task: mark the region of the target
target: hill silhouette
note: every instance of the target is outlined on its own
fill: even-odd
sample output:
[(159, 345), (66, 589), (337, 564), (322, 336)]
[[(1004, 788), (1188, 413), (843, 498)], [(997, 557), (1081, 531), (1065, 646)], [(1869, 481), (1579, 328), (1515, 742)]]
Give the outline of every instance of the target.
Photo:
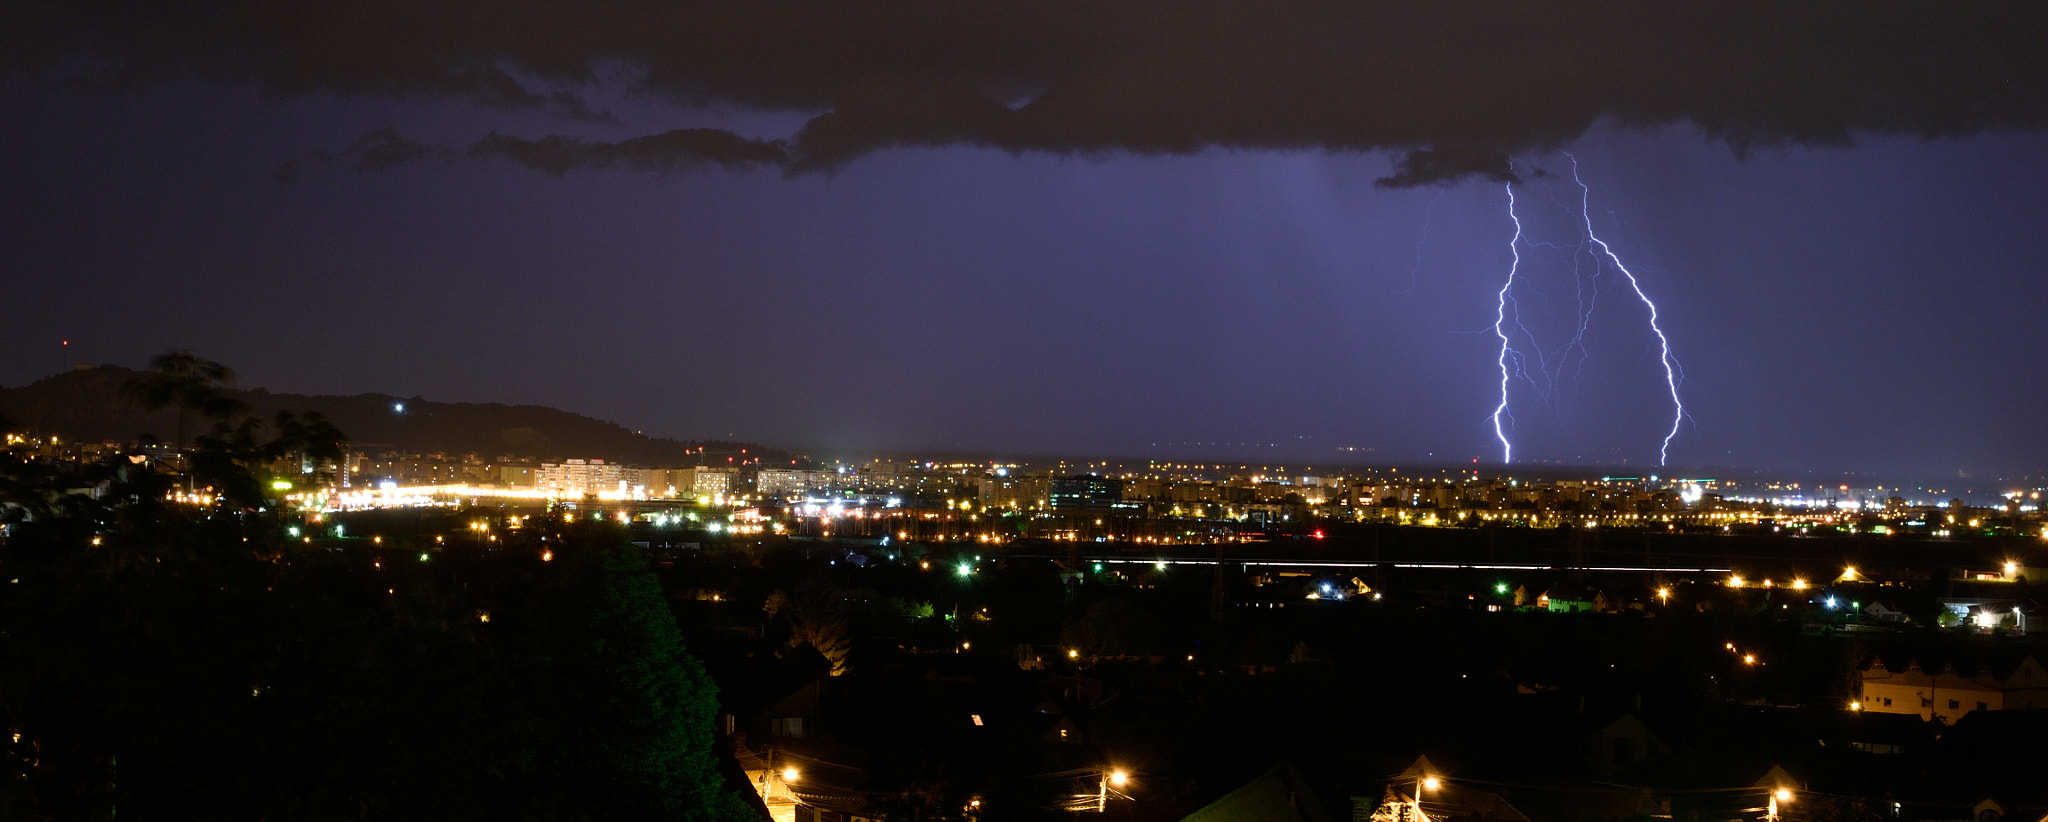
[[(762, 457), (765, 464), (784, 463), (802, 457), (748, 443), (651, 437), (616, 424), (546, 406), (429, 401), (421, 398), (372, 393), (343, 396), (275, 393), (255, 388), (227, 392), (248, 405), (250, 413), (268, 420), (280, 411), (317, 411), (348, 435), (353, 448), (368, 452), (442, 453), (452, 456), (474, 453), (488, 460), (503, 456), (548, 461), (585, 457), (645, 466), (678, 466), (696, 464), (700, 446), (708, 463), (725, 464), (727, 457)], [(0, 387), (0, 416), (13, 421), (18, 429), (56, 435), (68, 440), (132, 442), (150, 434), (169, 442), (178, 425), (173, 411), (151, 412), (124, 395), (121, 387), (140, 372), (117, 365), (84, 366), (16, 388)], [(188, 419), (187, 428), (196, 431), (202, 426)]]

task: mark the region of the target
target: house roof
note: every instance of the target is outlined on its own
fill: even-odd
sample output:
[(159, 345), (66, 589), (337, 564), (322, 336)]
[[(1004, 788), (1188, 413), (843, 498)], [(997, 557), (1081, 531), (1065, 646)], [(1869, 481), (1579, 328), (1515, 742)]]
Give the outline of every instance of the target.
[(1284, 762), (1276, 765), (1244, 785), (1184, 818), (1182, 822), (1334, 822), (1304, 778), (1292, 764)]

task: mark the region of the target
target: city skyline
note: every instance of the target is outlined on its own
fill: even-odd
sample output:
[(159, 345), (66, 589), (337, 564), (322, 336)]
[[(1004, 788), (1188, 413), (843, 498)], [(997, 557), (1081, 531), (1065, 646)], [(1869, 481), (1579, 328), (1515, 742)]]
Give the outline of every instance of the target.
[[(445, 37), (401, 38), (403, 19), (344, 9), (321, 30), (225, 16), (216, 31), (152, 30), (136, 15), (36, 16), (50, 38), (0, 77), (4, 100), (0, 266), (14, 273), (0, 384), (20, 386), (79, 362), (137, 366), (171, 346), (232, 364), (251, 388), (551, 405), (676, 439), (727, 437), (819, 451), (933, 450), (1499, 466), (1502, 282), (1517, 262), (1529, 365), (1511, 381), (1515, 464), (1654, 465), (1673, 412), (1639, 306), (1584, 250), (1592, 227), (1660, 308), (1687, 413), (1670, 444), (1670, 464), (1968, 479), (2048, 470), (2037, 359), (2048, 348), (2038, 192), (2048, 189), (2038, 11), (1998, 5), (1964, 17), (1913, 4), (1861, 28), (1828, 26), (1828, 15), (1738, 6), (1691, 51), (1645, 52), (1688, 22), (1644, 11), (1603, 24), (1600, 5), (1575, 5), (1547, 20), (1479, 2), (1426, 18), (1342, 19), (1318, 52), (1309, 28), (1332, 22), (1307, 5), (1270, 18), (1228, 9), (1164, 35), (1120, 17), (1053, 8), (1037, 26), (1009, 16), (938, 31), (903, 24), (932, 8), (796, 24), (735, 12), (678, 29), (676, 45), (641, 38), (609, 7), (593, 7), (576, 30), (555, 13), (506, 13), (502, 38), (450, 25)], [(1603, 289), (1576, 350), (1587, 278)], [(1441, 48), (1431, 55), (1370, 50), (1404, 42)], [(1508, 191), (1529, 233), (1514, 246)], [(1407, 41), (1366, 24), (1414, 23)]]

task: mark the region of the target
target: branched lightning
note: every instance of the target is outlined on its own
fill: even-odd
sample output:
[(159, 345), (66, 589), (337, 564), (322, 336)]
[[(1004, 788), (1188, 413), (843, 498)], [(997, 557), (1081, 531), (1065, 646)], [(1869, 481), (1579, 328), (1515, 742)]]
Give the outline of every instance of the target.
[[(1553, 391), (1563, 379), (1562, 371), (1568, 359), (1574, 370), (1574, 379), (1580, 377), (1588, 352), (1583, 341), (1593, 314), (1597, 307), (1599, 263), (1595, 258), (1593, 272), (1589, 275), (1585, 271), (1584, 260), (1590, 253), (1583, 239), (1574, 249), (1551, 243), (1533, 244), (1571, 252), (1578, 322), (1572, 336), (1550, 358), (1558, 363), (1555, 369), (1546, 371), (1546, 379)], [(1556, 197), (1556, 192), (1546, 182), (1544, 186), (1552, 202), (1565, 212), (1573, 211)], [(1575, 350), (1578, 356), (1571, 357)]]
[[(1638, 281), (1606, 243), (1595, 234), (1590, 214), (1590, 189), (1580, 177), (1575, 156), (1565, 153), (1572, 161), (1574, 182), (1580, 186), (1582, 194), (1580, 210), (1587, 237), (1625, 278), (1633, 291), (1649, 310), (1649, 327), (1660, 342), (1660, 361), (1665, 373), (1668, 391), (1674, 405), (1674, 416), (1672, 424), (1660, 446), (1660, 466), (1666, 463), (1670, 444), (1677, 434), (1686, 415), (1677, 387), (1682, 372), (1672, 353), (1669, 341), (1659, 324), (1659, 313), (1656, 305), (1643, 290)], [(1509, 211), (1512, 217), (1512, 194)]]
[[(1590, 188), (1581, 178), (1576, 157), (1565, 153), (1572, 163), (1573, 181), (1581, 189), (1577, 212), (1585, 234), (1577, 249), (1544, 242), (1526, 241), (1512, 183), (1506, 184), (1507, 214), (1514, 226), (1510, 242), (1511, 264), (1498, 294), (1493, 332), (1501, 345), (1495, 362), (1500, 374), (1500, 400), (1490, 416), (1496, 438), (1503, 447), (1503, 463), (1512, 463), (1513, 444), (1509, 434), (1516, 426), (1510, 403), (1512, 383), (1518, 378), (1529, 383), (1546, 400), (1561, 382), (1566, 365), (1582, 367), (1586, 357), (1585, 338), (1598, 303), (1600, 274), (1607, 267), (1618, 273), (1649, 312), (1648, 327), (1656, 337), (1667, 390), (1673, 406), (1673, 419), (1659, 446), (1659, 465), (1667, 464), (1670, 446), (1688, 416), (1678, 389), (1684, 375), (1662, 326), (1659, 308), (1610, 245), (1598, 236), (1591, 217)], [(1524, 243), (1571, 253), (1577, 307), (1576, 324), (1569, 339), (1558, 350), (1547, 353), (1524, 322), (1516, 290), (1523, 260), (1519, 250)], [(1526, 350), (1533, 352), (1542, 380), (1528, 372), (1528, 353), (1514, 342), (1518, 334), (1527, 340)], [(1572, 211), (1552, 193), (1552, 199), (1563, 211)], [(1582, 261), (1591, 258), (1593, 268), (1589, 274)]]
[(1439, 189), (1425, 210), (1425, 218), (1422, 225), (1420, 235), (1415, 245), (1414, 261), (1410, 271), (1408, 287), (1398, 293), (1412, 293), (1417, 285), (1419, 272), (1422, 267), (1424, 248), (1428, 241), (1435, 206), (1441, 201), (1447, 189)]
[[(1508, 409), (1510, 376), (1508, 361), (1512, 355), (1518, 360), (1517, 370), (1521, 370), (1518, 354), (1514, 353), (1505, 326), (1507, 319), (1507, 307), (1520, 261), (1519, 248), (1522, 230), (1521, 223), (1515, 211), (1515, 198), (1511, 184), (1505, 184), (1508, 201), (1507, 212), (1515, 227), (1510, 244), (1512, 259), (1508, 275), (1498, 294), (1497, 313), (1494, 329), (1501, 345), (1497, 361), (1501, 376), (1500, 388), (1501, 400), (1491, 416), (1495, 434), (1503, 446), (1503, 463), (1512, 463), (1512, 445), (1501, 424), (1502, 415), (1507, 413), (1512, 427), (1512, 416)], [(1519, 306), (1517, 322), (1519, 326)]]

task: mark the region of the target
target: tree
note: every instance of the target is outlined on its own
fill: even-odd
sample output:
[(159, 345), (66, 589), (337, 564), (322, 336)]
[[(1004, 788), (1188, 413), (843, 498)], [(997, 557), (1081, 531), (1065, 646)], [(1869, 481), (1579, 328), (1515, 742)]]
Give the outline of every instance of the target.
[(218, 362), (201, 358), (189, 350), (173, 349), (152, 359), (148, 370), (140, 373), (123, 387), (126, 394), (149, 410), (175, 409), (177, 416), (177, 447), (184, 448), (185, 416), (189, 411), (216, 420), (224, 420), (244, 410), (248, 406), (226, 392), (238, 378), (232, 369)]
[(560, 628), (549, 665), (555, 682), (553, 732), (558, 740), (549, 770), (561, 778), (570, 806), (595, 818), (716, 820), (745, 818), (745, 805), (722, 785), (712, 747), (712, 730), (717, 711), (716, 688), (699, 661), (685, 649), (671, 611), (643, 557), (614, 526), (585, 523), (564, 554), (572, 580), (557, 611)]
[(812, 576), (800, 580), (793, 598), (778, 590), (771, 595), (767, 607), (774, 606), (788, 615), (792, 629), (789, 643), (793, 648), (808, 644), (829, 662), (831, 676), (843, 675), (847, 671), (852, 647), (852, 638), (846, 592), (836, 589), (820, 577)]

